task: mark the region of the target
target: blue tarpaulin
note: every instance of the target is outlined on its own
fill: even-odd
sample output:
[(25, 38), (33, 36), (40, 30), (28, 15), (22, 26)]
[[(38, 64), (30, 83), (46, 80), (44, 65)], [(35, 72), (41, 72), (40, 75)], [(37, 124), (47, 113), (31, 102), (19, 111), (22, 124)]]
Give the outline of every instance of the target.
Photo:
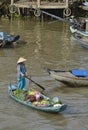
[(79, 77), (88, 77), (88, 70), (72, 70), (72, 74)]

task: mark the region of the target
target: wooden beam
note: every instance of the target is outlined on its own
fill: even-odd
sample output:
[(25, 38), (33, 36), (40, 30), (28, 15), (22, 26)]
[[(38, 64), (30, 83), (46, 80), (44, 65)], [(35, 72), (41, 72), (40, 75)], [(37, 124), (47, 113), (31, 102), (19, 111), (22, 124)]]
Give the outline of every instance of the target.
[(66, 6), (68, 9), (68, 0), (66, 0)]
[(39, 9), (40, 6), (40, 0), (37, 0), (37, 5)]
[(14, 3), (14, 0), (11, 0), (11, 5), (15, 4)]

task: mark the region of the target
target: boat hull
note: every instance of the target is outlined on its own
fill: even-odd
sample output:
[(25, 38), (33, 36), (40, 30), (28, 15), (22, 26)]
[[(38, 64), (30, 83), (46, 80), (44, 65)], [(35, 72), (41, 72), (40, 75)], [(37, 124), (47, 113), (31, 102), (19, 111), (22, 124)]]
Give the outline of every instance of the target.
[(78, 77), (75, 76), (69, 72), (59, 72), (49, 71), (49, 75), (54, 79), (68, 85), (76, 87), (84, 87), (84, 86), (88, 87), (88, 78)]
[[(64, 111), (66, 109), (67, 105), (63, 104), (61, 106), (61, 104), (57, 106), (45, 106), (43, 107), (32, 105), (32, 102), (24, 101), (22, 101), (14, 96), (12, 92), (13, 91), (8, 89), (9, 96), (17, 102), (28, 107), (41, 111), (47, 112), (50, 113), (58, 113)], [(43, 95), (41, 95), (45, 97), (43, 98), (49, 100), (49, 98)], [(10, 87), (11, 89), (11, 86)]]

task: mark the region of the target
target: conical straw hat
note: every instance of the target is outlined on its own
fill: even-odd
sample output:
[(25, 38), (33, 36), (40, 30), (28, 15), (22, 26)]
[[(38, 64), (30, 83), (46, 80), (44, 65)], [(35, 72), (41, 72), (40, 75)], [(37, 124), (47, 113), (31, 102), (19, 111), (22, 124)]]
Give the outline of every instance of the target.
[(26, 61), (26, 59), (22, 57), (20, 57), (17, 62), (17, 64), (21, 63)]

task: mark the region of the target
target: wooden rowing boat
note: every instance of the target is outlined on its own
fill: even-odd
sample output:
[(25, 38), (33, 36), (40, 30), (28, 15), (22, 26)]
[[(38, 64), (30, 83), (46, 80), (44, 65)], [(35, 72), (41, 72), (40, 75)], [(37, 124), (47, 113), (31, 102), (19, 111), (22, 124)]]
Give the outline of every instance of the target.
[(67, 71), (59, 70), (55, 70), (47, 69), (47, 71), (52, 78), (63, 83), (71, 86), (80, 87), (82, 86), (83, 88), (84, 86), (88, 87), (88, 70), (75, 70)]
[(79, 33), (74, 33), (73, 35), (76, 39), (80, 46), (81, 46), (88, 49), (88, 38), (86, 37), (84, 37), (78, 34)]
[[(67, 106), (67, 105), (61, 103), (61, 101), (59, 101), (59, 100), (55, 102), (56, 101), (52, 100), (48, 97), (44, 95), (39, 92), (32, 89), (26, 90), (19, 90), (15, 87), (17, 86), (11, 85), (9, 85), (8, 88), (8, 92), (10, 97), (19, 103), (34, 109), (46, 112), (52, 113), (56, 113), (64, 111)], [(40, 96), (40, 99), (38, 100), (35, 99), (35, 96), (32, 95), (35, 95), (36, 91)]]

